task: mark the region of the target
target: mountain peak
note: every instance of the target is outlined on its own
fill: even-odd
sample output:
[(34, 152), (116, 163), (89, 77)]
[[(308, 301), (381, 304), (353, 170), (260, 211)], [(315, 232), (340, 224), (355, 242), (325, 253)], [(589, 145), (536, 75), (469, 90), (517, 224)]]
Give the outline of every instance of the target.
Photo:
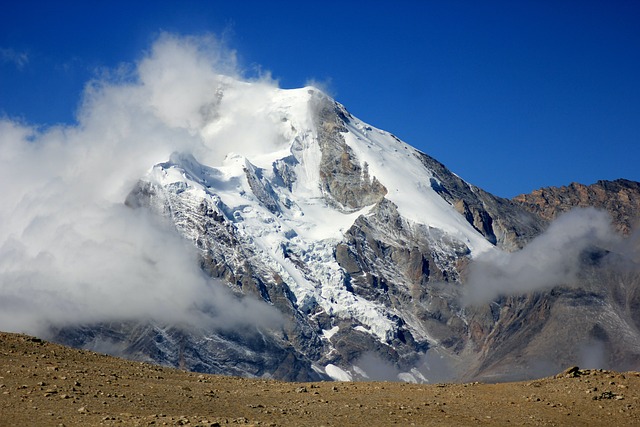
[[(503, 375), (495, 363), (507, 360), (499, 352), (511, 345), (516, 358), (531, 352), (539, 357), (542, 346), (529, 346), (508, 333), (532, 316), (528, 335), (540, 330), (549, 308), (558, 304), (558, 312), (596, 313), (602, 307), (579, 293), (560, 300), (552, 294), (505, 297), (480, 308), (465, 306), (467, 280), (492, 293), (497, 282), (505, 293), (513, 283), (493, 276), (510, 265), (506, 250), (518, 252), (516, 266), (530, 272), (527, 252), (537, 260), (548, 255), (544, 250), (517, 251), (549, 227), (547, 219), (523, 207), (521, 202), (498, 198), (464, 181), (440, 163), (393, 136), (356, 118), (342, 105), (313, 87), (286, 90), (247, 84), (229, 85), (218, 91), (199, 133), (201, 144), (188, 151), (174, 152), (166, 162), (157, 163), (138, 183), (126, 199), (129, 206), (145, 208), (168, 219), (199, 251), (200, 267), (209, 277), (223, 281), (241, 299), (261, 301), (287, 319), (281, 329), (258, 324), (255, 331), (188, 329), (168, 332), (159, 325), (149, 325), (139, 352), (158, 354), (161, 362), (168, 362), (178, 346), (186, 365), (213, 372), (276, 376), (288, 379), (352, 379), (372, 377), (381, 367), (403, 380), (421, 382), (439, 377), (430, 369), (439, 365), (458, 376)], [(507, 362), (520, 376), (523, 368), (515, 362)], [(564, 275), (562, 281), (577, 280), (575, 276)], [(153, 335), (164, 336), (158, 344)], [(221, 365), (221, 358), (234, 366)], [(632, 332), (624, 339), (633, 340)], [(483, 296), (483, 289), (473, 295)]]

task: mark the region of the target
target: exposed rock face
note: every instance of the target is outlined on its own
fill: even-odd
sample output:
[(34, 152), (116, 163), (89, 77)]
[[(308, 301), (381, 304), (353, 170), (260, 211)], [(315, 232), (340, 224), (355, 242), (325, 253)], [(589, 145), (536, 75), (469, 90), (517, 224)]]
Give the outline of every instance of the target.
[(525, 211), (520, 206), (509, 200), (492, 195), (479, 188), (469, 184), (450, 171), (443, 164), (423, 153), (419, 153), (420, 159), (433, 173), (436, 179), (431, 179), (431, 185), (438, 194), (454, 206), (458, 212), (488, 240), (499, 247), (509, 251), (520, 248), (546, 228), (548, 219), (542, 218), (536, 214)]
[(344, 124), (349, 121), (350, 114), (343, 107), (324, 96), (317, 96), (314, 100), (312, 106), (316, 123), (317, 139), (322, 155), (320, 167), (320, 185), (328, 203), (340, 210), (347, 212), (352, 212), (381, 201), (388, 191), (375, 177), (370, 177), (367, 162), (360, 164), (353, 151), (345, 142), (342, 133), (347, 131)]
[(606, 181), (602, 180), (592, 185), (585, 185), (577, 183), (573, 183), (567, 186), (557, 187), (549, 187), (534, 191), (530, 194), (518, 195), (512, 200), (527, 210), (547, 220), (552, 220), (559, 214), (567, 211), (575, 207), (584, 207), (591, 206), (603, 209), (609, 212), (613, 219), (616, 229), (624, 234), (628, 234), (640, 225), (639, 215), (640, 209), (640, 183), (623, 179), (612, 181)]
[(636, 369), (640, 368), (640, 324), (637, 310), (640, 306), (640, 275), (637, 268), (633, 271), (621, 271), (614, 267), (585, 265), (578, 282), (565, 286), (559, 286), (549, 291), (504, 298), (487, 307), (477, 307), (469, 311), (471, 338), (478, 352), (476, 361), (468, 366), (466, 374), (469, 378), (479, 378), (490, 381), (543, 376), (555, 371), (560, 367), (578, 363), (595, 366), (618, 366), (622, 368)]
[(57, 341), (70, 345), (140, 361), (152, 362), (197, 372), (253, 377), (272, 376), (289, 381), (309, 381), (327, 379), (311, 369), (309, 361), (297, 356), (290, 348), (291, 344), (286, 343), (279, 337), (256, 331), (245, 330), (240, 333), (228, 331), (197, 330), (172, 325), (163, 327), (159, 325), (129, 322), (61, 329), (55, 336)]
[(339, 265), (345, 269), (347, 285), (355, 294), (378, 303), (392, 311), (402, 320), (398, 331), (404, 343), (396, 346), (399, 350), (408, 343), (415, 350), (428, 349), (427, 329), (432, 337), (436, 337), (450, 347), (465, 341), (464, 329), (456, 319), (455, 306), (443, 306), (441, 302), (443, 283), (455, 287), (459, 277), (459, 262), (469, 255), (469, 249), (438, 230), (409, 222), (401, 217), (391, 202), (383, 201), (376, 208), (373, 215), (359, 218), (346, 234), (344, 240), (336, 248), (336, 258)]

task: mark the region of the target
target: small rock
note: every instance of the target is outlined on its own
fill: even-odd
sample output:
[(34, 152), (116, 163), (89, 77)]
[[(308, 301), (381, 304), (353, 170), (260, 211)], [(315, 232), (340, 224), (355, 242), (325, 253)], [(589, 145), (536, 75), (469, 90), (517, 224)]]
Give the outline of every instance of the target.
[(604, 391), (598, 396), (593, 396), (593, 400), (613, 399), (616, 398), (616, 399), (621, 396), (619, 396), (610, 391)]
[(558, 376), (555, 377), (562, 377), (573, 378), (578, 377), (581, 375), (579, 366), (574, 366), (569, 368), (564, 371)]

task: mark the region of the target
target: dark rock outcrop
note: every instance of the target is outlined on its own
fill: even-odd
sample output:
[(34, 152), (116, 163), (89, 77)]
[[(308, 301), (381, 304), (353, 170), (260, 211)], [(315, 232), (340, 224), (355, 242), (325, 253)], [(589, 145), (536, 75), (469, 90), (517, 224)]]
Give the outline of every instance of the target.
[(323, 95), (317, 95), (313, 102), (314, 117), (316, 121), (317, 138), (322, 154), (320, 169), (320, 185), (327, 201), (331, 205), (345, 212), (352, 212), (381, 201), (388, 191), (375, 177), (370, 177), (367, 162), (360, 164), (353, 151), (345, 142), (342, 132), (346, 132), (345, 121), (349, 120), (350, 114), (341, 106)]
[(548, 220), (524, 209), (513, 201), (495, 196), (466, 182), (454, 174), (441, 163), (424, 153), (419, 153), (420, 159), (427, 168), (432, 171), (435, 178), (431, 182), (432, 188), (442, 197), (455, 207), (460, 214), (489, 241), (501, 248), (510, 251), (521, 248), (534, 237), (539, 234), (546, 228)]

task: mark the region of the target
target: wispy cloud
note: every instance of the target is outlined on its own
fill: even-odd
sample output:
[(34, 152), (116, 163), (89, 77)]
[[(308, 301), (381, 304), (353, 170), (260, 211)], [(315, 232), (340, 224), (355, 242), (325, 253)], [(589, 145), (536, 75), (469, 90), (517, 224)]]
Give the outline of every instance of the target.
[(596, 248), (607, 250), (616, 248), (616, 252), (631, 253), (627, 250), (623, 250), (623, 240), (613, 229), (610, 216), (607, 212), (591, 208), (577, 208), (558, 217), (543, 234), (537, 237), (520, 251), (509, 253), (498, 251), (486, 253), (471, 264), (464, 297), (465, 303), (487, 303), (502, 295), (512, 295), (548, 289), (560, 285), (571, 285), (575, 283), (587, 253)]
[(337, 95), (336, 91), (333, 88), (332, 78), (328, 77), (322, 80), (314, 78), (310, 78), (305, 82), (305, 86), (312, 86), (331, 96), (335, 98)]
[(0, 48), (0, 61), (4, 63), (9, 63), (15, 65), (20, 71), (28, 64), (30, 59), (28, 53), (24, 52), (19, 52), (11, 48)]

